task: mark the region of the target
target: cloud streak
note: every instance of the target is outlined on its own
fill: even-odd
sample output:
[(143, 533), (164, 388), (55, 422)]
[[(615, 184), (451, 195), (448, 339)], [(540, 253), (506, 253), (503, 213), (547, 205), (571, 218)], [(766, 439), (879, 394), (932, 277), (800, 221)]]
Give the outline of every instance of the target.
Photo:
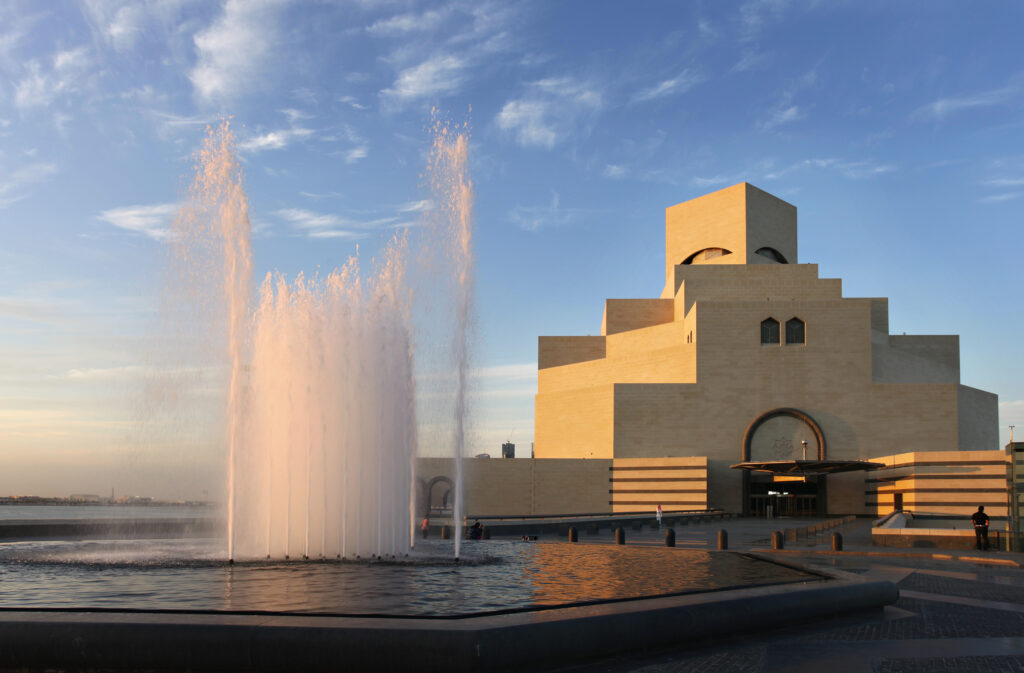
[(197, 100), (208, 104), (228, 101), (234, 98), (242, 91), (257, 85), (263, 74), (269, 54), (274, 53), (278, 42), (278, 10), (284, 4), (282, 0), (227, 0), (222, 14), (206, 29), (197, 33), (193, 39), (197, 57), (196, 65), (189, 74)]
[(960, 97), (939, 99), (920, 107), (911, 114), (911, 119), (918, 121), (941, 121), (953, 114), (970, 109), (996, 106), (1006, 103), (1018, 90), (1013, 87), (1004, 87)]
[(309, 129), (298, 127), (299, 128), (281, 129), (256, 136), (244, 142), (239, 143), (238, 147), (241, 152), (255, 153), (268, 150), (276, 150), (283, 149), (296, 140), (306, 139), (312, 136), (314, 132)]
[(165, 241), (170, 234), (170, 225), (179, 208), (177, 204), (171, 203), (164, 204), (138, 205), (115, 208), (101, 212), (96, 218), (120, 229), (147, 237), (157, 241)]
[(466, 62), (460, 57), (450, 54), (439, 54), (419, 64), (402, 70), (391, 87), (381, 91), (382, 98), (390, 104), (400, 105), (420, 99), (452, 93), (458, 90), (465, 80)]
[(701, 75), (687, 68), (675, 77), (661, 82), (656, 85), (638, 92), (632, 99), (632, 103), (639, 103), (681, 94), (688, 91), (706, 79)]
[(58, 172), (57, 166), (51, 163), (37, 162), (13, 171), (0, 182), (0, 210), (28, 196), (23, 190), (31, 185), (46, 181)]
[(532, 83), (523, 97), (506, 103), (496, 117), (495, 122), (499, 129), (513, 135), (518, 143), (525, 147), (537, 147), (551, 149), (572, 134), (579, 121), (587, 115), (601, 109), (604, 102), (602, 92), (595, 87), (568, 77), (543, 79)]
[(299, 208), (287, 208), (275, 211), (274, 214), (288, 223), (295, 229), (303, 233), (310, 238), (341, 238), (354, 240), (367, 237), (371, 230), (395, 227), (400, 219), (395, 216), (389, 216), (370, 219), (354, 219), (334, 214), (326, 214)]
[(526, 231), (536, 231), (540, 229), (555, 226), (563, 226), (571, 223), (587, 211), (583, 209), (561, 207), (559, 193), (552, 191), (552, 196), (549, 204), (540, 206), (517, 206), (508, 213), (508, 220)]

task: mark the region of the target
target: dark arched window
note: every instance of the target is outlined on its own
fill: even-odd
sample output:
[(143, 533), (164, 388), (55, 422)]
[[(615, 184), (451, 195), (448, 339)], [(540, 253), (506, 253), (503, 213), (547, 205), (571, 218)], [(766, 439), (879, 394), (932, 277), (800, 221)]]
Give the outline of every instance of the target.
[(772, 261), (778, 263), (785, 264), (788, 262), (781, 253), (775, 249), (770, 247), (763, 247), (756, 250), (755, 253)]
[(731, 250), (715, 247), (706, 248), (692, 254), (682, 262), (683, 265), (700, 264), (714, 258), (732, 254)]
[(794, 317), (786, 322), (786, 344), (805, 344), (805, 322), (796, 317)]
[(779, 322), (772, 318), (768, 318), (761, 322), (761, 344), (780, 344), (780, 326)]

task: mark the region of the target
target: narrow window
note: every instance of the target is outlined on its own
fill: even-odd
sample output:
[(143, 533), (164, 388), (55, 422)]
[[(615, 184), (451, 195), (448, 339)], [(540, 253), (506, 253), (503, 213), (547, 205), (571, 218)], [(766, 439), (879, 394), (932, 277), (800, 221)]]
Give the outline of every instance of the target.
[(798, 318), (794, 317), (787, 321), (786, 326), (786, 341), (787, 345), (794, 344), (805, 344), (805, 323)]
[(761, 322), (761, 344), (780, 344), (780, 323), (771, 317)]

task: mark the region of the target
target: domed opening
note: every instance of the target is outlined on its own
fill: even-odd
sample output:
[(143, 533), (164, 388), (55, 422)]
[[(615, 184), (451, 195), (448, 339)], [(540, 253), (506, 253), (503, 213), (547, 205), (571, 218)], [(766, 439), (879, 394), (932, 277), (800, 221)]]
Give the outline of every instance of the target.
[(731, 250), (715, 247), (703, 249), (687, 257), (682, 263), (684, 265), (698, 264), (705, 263), (712, 259), (726, 255), (732, 254)]
[(778, 251), (770, 247), (763, 247), (756, 250), (755, 253), (772, 261), (777, 263), (786, 264), (788, 263), (784, 256)]

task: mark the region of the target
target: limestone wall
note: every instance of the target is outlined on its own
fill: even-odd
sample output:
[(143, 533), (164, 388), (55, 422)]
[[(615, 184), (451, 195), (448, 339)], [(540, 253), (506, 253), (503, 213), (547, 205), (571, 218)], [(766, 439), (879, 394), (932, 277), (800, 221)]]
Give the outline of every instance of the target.
[(983, 451), (923, 451), (873, 457), (872, 461), (886, 464), (887, 468), (869, 473), (865, 482), (865, 505), (881, 517), (894, 509), (894, 494), (902, 494), (903, 509), (918, 513), (945, 514), (968, 517), (982, 504), (990, 517), (1005, 517), (1007, 513), (1006, 484), (1006, 453), (999, 450)]
[(674, 303), (672, 299), (607, 299), (602, 324), (602, 335), (610, 335), (674, 321)]
[(707, 491), (708, 487), (707, 458), (702, 456), (674, 458), (616, 458), (611, 466), (610, 487), (613, 512), (653, 512), (660, 503), (664, 511), (707, 510)]
[(872, 370), (873, 380), (880, 383), (960, 383), (959, 357), (959, 337), (955, 335), (888, 335), (872, 329)]
[(983, 450), (998, 447), (998, 395), (966, 386), (960, 385), (957, 389), (958, 436), (959, 441), (958, 448), (962, 450)]
[(538, 368), (542, 369), (603, 358), (605, 354), (605, 338), (601, 336), (540, 336), (538, 343)]
[[(466, 516), (523, 516), (549, 514), (602, 513), (611, 511), (609, 489), (610, 460), (552, 459), (488, 459), (468, 458), (463, 460)], [(417, 460), (417, 480), (424, 486), (439, 475), (454, 480), (454, 465), (452, 459), (440, 458), (422, 458)], [(435, 488), (447, 488), (445, 483)]]

